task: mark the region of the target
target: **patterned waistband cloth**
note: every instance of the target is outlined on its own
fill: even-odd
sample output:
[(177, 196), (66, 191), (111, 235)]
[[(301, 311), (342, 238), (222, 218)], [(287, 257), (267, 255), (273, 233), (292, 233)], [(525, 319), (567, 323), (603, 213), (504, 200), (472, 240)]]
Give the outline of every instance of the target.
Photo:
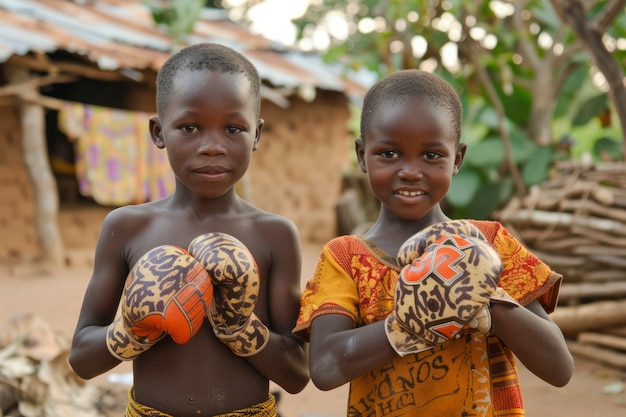
[[(274, 396), (269, 394), (268, 400), (262, 403), (246, 408), (223, 414), (216, 415), (213, 417), (278, 417), (278, 412)], [(139, 403), (134, 398), (132, 386), (128, 391), (128, 402), (126, 410), (126, 417), (175, 417), (165, 413), (160, 411)]]

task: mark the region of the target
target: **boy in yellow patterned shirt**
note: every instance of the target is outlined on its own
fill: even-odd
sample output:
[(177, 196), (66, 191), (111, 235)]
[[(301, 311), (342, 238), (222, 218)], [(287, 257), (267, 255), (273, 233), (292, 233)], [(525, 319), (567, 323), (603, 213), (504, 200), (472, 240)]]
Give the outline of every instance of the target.
[(388, 318), (395, 309), (394, 293), (403, 265), (398, 264), (396, 255), (405, 241), (427, 227), (449, 220), (440, 205), (464, 159), (467, 145), (460, 142), (462, 109), (458, 94), (442, 79), (423, 70), (403, 70), (383, 78), (366, 94), (361, 119), (361, 137), (356, 140), (356, 153), (362, 171), (366, 173), (372, 190), (381, 203), (381, 211), (375, 224), (362, 236), (352, 235), (335, 238), (324, 246), (315, 273), (302, 295), (300, 315), (294, 332), (310, 342), (309, 365), (312, 380), (319, 389), (329, 390), (350, 382), (347, 416), (524, 416), (524, 411), (514, 354), (531, 372), (554, 386), (564, 386), (573, 373), (573, 361), (560, 330), (547, 315), (555, 309), (562, 277), (528, 251), (497, 221), (469, 221), (496, 251), (502, 262), (498, 286), (521, 305), (494, 303), (489, 309), (490, 330), (483, 332), (461, 331), (456, 337), (427, 349), (400, 355), (387, 329)]

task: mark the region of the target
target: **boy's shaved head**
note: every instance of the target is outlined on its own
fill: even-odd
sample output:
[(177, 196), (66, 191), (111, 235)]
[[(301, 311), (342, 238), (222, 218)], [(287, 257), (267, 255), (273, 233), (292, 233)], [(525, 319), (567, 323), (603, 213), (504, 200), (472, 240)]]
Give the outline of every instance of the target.
[(158, 74), (156, 84), (156, 101), (157, 111), (160, 117), (167, 107), (173, 93), (173, 87), (175, 79), (181, 71), (214, 71), (222, 73), (241, 73), (250, 81), (252, 97), (255, 101), (255, 109), (258, 117), (260, 110), (260, 89), (261, 81), (257, 70), (251, 62), (241, 54), (226, 46), (213, 43), (200, 43), (185, 48), (170, 57), (161, 68)]
[(362, 112), (360, 126), (361, 139), (365, 141), (372, 115), (378, 106), (410, 99), (418, 99), (427, 101), (437, 108), (447, 113), (448, 121), (453, 130), (456, 141), (461, 141), (462, 105), (458, 95), (448, 82), (436, 75), (425, 71), (413, 69), (399, 71), (386, 76), (377, 82), (368, 92), (365, 97)]

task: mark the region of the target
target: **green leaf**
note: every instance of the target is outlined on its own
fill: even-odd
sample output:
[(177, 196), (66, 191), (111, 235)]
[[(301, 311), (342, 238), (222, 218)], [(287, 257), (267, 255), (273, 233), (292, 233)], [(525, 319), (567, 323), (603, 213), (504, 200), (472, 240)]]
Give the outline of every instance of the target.
[(538, 184), (546, 179), (552, 162), (554, 152), (552, 147), (545, 146), (543, 147), (537, 147), (528, 161), (524, 166), (522, 170), (522, 175), (525, 185), (531, 185)]
[(494, 86), (499, 91), (499, 95), (505, 110), (506, 118), (519, 125), (524, 125), (528, 120), (533, 99), (529, 91), (513, 84), (513, 90), (511, 94), (505, 94), (503, 90), (502, 91), (503, 86), (498, 84)]
[(485, 106), (479, 115), (478, 122), (483, 124), (496, 131), (498, 127), (498, 116), (496, 112), (493, 108), (489, 106)]
[(553, 29), (562, 26), (562, 23), (552, 7), (548, 2), (544, 1), (535, 2), (530, 8), (534, 18), (543, 25)]
[(453, 206), (458, 207), (466, 207), (471, 202), (480, 186), (481, 181), (481, 177), (479, 172), (471, 167), (465, 167), (459, 171), (459, 172), (453, 179), (449, 190), (446, 196), (446, 200)]
[(563, 84), (559, 95), (558, 96), (554, 112), (554, 117), (557, 118), (565, 115), (575, 106), (577, 97), (581, 92), (581, 86), (584, 86), (586, 82), (589, 82), (588, 78), (588, 69), (583, 65), (578, 65), (575, 70), (571, 72)]
[(475, 167), (482, 168), (499, 166), (504, 160), (504, 151), (502, 142), (499, 138), (491, 137), (475, 145), (466, 152), (465, 162)]
[(329, 48), (326, 52), (323, 57), (325, 62), (328, 63), (332, 63), (336, 61), (339, 61), (341, 57), (346, 55), (347, 51), (344, 45), (334, 45)]
[(620, 141), (614, 140), (608, 137), (602, 137), (595, 143), (593, 148), (594, 154), (598, 155), (602, 160), (609, 160), (618, 161), (622, 160), (623, 156), (623, 143)]
[(502, 204), (510, 199), (513, 194), (513, 183), (511, 178), (505, 178), (497, 182), (486, 184), (480, 187), (471, 203), (468, 207), (467, 213), (468, 217), (478, 219), (488, 219), (491, 214)]
[(607, 107), (608, 99), (607, 95), (605, 93), (592, 97), (582, 104), (574, 118), (572, 125), (575, 126), (580, 126), (586, 124), (595, 117)]
[(533, 153), (537, 149), (537, 145), (536, 145), (525, 131), (518, 127), (513, 126), (510, 133), (510, 137), (512, 150), (512, 154), (514, 162), (518, 164), (524, 162), (530, 158)]

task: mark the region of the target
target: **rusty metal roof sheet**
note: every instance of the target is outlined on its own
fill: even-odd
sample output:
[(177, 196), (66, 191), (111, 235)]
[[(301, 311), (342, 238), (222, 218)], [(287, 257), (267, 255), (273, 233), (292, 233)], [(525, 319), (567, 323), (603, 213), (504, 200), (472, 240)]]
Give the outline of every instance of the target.
[[(151, 70), (156, 72), (171, 54), (173, 42), (169, 35), (154, 24), (148, 7), (139, 0), (0, 0), (0, 63), (8, 61), (11, 57), (32, 54), (48, 54), (63, 51), (77, 55), (98, 66), (100, 70), (126, 72)], [(189, 38), (189, 43), (214, 42), (225, 44), (245, 54), (257, 67), (262, 78), (273, 86), (294, 89), (309, 87), (342, 92), (350, 96), (358, 97), (364, 94), (366, 87), (354, 80), (346, 80), (336, 68), (323, 63), (319, 55), (306, 53), (280, 44), (253, 33), (244, 27), (229, 20), (225, 14), (215, 10), (205, 9)]]

